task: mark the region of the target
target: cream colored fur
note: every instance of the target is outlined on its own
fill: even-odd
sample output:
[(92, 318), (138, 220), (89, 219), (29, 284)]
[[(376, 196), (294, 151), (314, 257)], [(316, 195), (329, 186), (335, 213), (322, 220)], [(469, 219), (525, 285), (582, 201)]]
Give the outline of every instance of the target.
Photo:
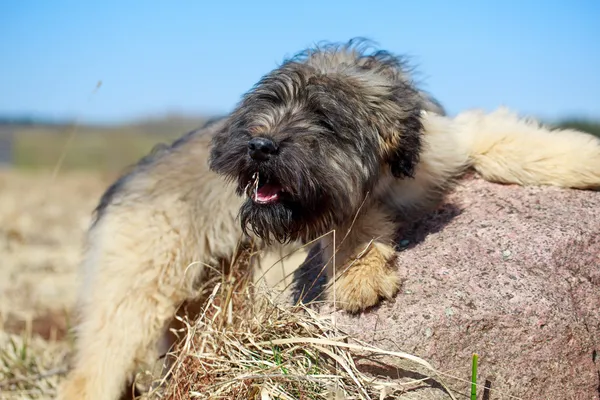
[(530, 118), (521, 118), (515, 113), (503, 107), (489, 114), (479, 110), (470, 111), (460, 114), (454, 119), (463, 139), (467, 141), (465, 145), (469, 150), (470, 165), (484, 178), (491, 181), (527, 185), (549, 185), (582, 189), (598, 188), (598, 182), (600, 167), (600, 141), (595, 137), (570, 129), (557, 129), (553, 130)]
[[(77, 344), (74, 368), (59, 390), (59, 400), (117, 400), (122, 393), (126, 382), (143, 362), (156, 359), (157, 347), (179, 305), (195, 296), (195, 289), (202, 280), (205, 265), (215, 265), (232, 257), (241, 239), (241, 232), (236, 216), (242, 201), (223, 180), (208, 170), (206, 163), (210, 134), (214, 129), (209, 127), (207, 135), (198, 135), (176, 149), (156, 158), (127, 179), (89, 234), (83, 262), (83, 282), (78, 309), (81, 321), (77, 328)], [(473, 166), (486, 180), (532, 185), (542, 184), (576, 188), (600, 188), (600, 141), (592, 136), (571, 130), (553, 131), (501, 109), (488, 115), (477, 111), (466, 112), (453, 119), (425, 112), (425, 144), (415, 179), (398, 180), (389, 175), (387, 166), (382, 165), (383, 176), (374, 192), (370, 194), (356, 219), (335, 229), (335, 244), (331, 233), (321, 240), (323, 263), (327, 262), (327, 274), (336, 287), (328, 293), (344, 309), (355, 313), (377, 304), (383, 298), (392, 298), (398, 291), (400, 280), (395, 271), (393, 240), (397, 228), (396, 217), (427, 211), (433, 207), (466, 169)], [(282, 247), (264, 249), (269, 266), (282, 255), (297, 249), (299, 244), (292, 244), (282, 253)], [(292, 260), (284, 269), (293, 271), (304, 256)]]

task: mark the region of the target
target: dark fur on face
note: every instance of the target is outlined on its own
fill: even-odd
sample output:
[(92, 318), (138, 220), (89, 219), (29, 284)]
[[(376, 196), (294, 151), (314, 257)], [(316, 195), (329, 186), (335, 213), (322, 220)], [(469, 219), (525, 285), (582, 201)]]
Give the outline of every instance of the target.
[[(281, 242), (300, 239), (311, 240), (352, 219), (367, 195), (375, 187), (386, 167), (398, 179), (412, 177), (420, 154), (422, 129), (421, 110), (427, 107), (425, 98), (414, 86), (401, 59), (384, 51), (367, 52), (368, 46), (363, 40), (353, 40), (343, 45), (328, 44), (304, 51), (262, 78), (242, 99), (229, 118), (225, 128), (214, 137), (210, 161), (211, 170), (237, 181), (239, 195), (248, 194), (248, 199), (240, 210), (241, 225), (245, 232), (248, 228), (268, 242), (273, 238)], [(271, 143), (266, 156), (250, 157), (249, 141), (254, 138)]]

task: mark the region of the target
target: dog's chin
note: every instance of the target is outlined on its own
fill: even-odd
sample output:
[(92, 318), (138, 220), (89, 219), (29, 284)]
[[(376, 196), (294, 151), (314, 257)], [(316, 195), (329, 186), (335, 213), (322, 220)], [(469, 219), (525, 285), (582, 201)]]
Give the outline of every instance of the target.
[(321, 206), (327, 203), (323, 197), (318, 197), (307, 187), (304, 191), (300, 188), (287, 184), (288, 180), (281, 180), (279, 176), (266, 171), (249, 174), (246, 173), (238, 176), (238, 193), (245, 196), (247, 200), (243, 204), (239, 213), (240, 222), (245, 234), (252, 233), (268, 244), (274, 241), (285, 243), (298, 240), (303, 241), (311, 240), (323, 230), (328, 224), (329, 219), (321, 213)]
[(267, 195), (260, 194), (256, 194), (256, 198), (248, 197), (240, 209), (240, 221), (246, 234), (250, 231), (267, 243), (274, 241), (285, 243), (298, 239), (299, 227), (297, 221), (297, 217), (292, 208), (283, 202), (275, 192)]
[(302, 226), (301, 208), (290, 193), (279, 183), (275, 177), (269, 177), (265, 174), (261, 174), (254, 179), (249, 180), (245, 177), (240, 177), (240, 186), (237, 191), (244, 193), (247, 199), (240, 209), (240, 221), (245, 233), (249, 235), (250, 231), (267, 243), (274, 241), (285, 243), (296, 240), (301, 236)]

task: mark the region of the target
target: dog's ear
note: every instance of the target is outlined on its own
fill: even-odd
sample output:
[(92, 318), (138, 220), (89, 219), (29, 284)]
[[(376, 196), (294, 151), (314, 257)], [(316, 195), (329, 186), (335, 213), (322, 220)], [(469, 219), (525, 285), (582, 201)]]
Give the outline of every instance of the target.
[(397, 178), (413, 178), (414, 176), (416, 167), (420, 159), (423, 129), (420, 112), (415, 112), (395, 124), (396, 126), (388, 139), (388, 144), (389, 148), (388, 152), (387, 161), (392, 175)]
[(223, 127), (216, 131), (213, 135), (210, 142), (210, 149), (209, 153), (208, 160), (209, 169), (213, 171), (217, 171), (217, 162), (223, 154), (224, 150), (224, 146), (227, 140), (227, 134), (229, 131), (228, 127)]
[(414, 177), (416, 166), (419, 162), (424, 128), (422, 121), (422, 111), (424, 107), (423, 98), (411, 82), (400, 79), (388, 85), (364, 85), (361, 89), (364, 98), (369, 100), (362, 103), (368, 110), (367, 114), (370, 125), (376, 128), (380, 138), (383, 161), (388, 164), (391, 172), (395, 178), (410, 178)]
[(209, 169), (214, 172), (219, 172), (223, 170), (225, 166), (230, 165), (230, 160), (233, 158), (239, 158), (239, 155), (231, 152), (240, 146), (236, 146), (238, 141), (243, 140), (239, 135), (232, 135), (233, 130), (230, 117), (222, 120), (219, 124), (215, 124), (210, 143), (210, 148), (208, 160)]
[[(321, 117), (322, 122), (330, 125), (339, 132), (360, 132), (362, 128), (374, 134), (373, 141), (384, 144), (381, 152), (393, 175), (398, 178), (413, 177), (420, 156), (423, 127), (421, 119), (422, 98), (407, 82), (401, 81), (391, 85), (377, 85), (367, 84), (363, 85), (349, 84), (345, 80), (326, 76), (315, 76), (307, 80), (311, 94), (317, 101), (315, 110)], [(363, 136), (360, 140), (367, 139)]]

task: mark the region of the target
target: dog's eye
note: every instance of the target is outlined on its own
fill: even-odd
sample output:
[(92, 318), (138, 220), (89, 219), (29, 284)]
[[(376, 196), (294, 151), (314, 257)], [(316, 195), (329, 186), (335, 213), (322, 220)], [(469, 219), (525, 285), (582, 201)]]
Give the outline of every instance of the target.
[(318, 150), (320, 145), (318, 140), (311, 140), (309, 143), (309, 147), (312, 151), (316, 151)]
[(254, 126), (250, 126), (247, 130), (247, 133), (254, 136), (254, 135), (258, 135), (263, 134), (266, 132), (266, 128), (262, 126), (252, 125)]
[(334, 132), (335, 131), (334, 127), (330, 121), (330, 119), (321, 111), (316, 111), (315, 114), (316, 114), (315, 119), (318, 126), (330, 132)]
[(236, 130), (231, 130), (228, 134), (229, 137), (233, 139), (234, 138), (241, 138), (250, 136), (249, 132), (245, 130), (241, 129), (234, 129)]
[(329, 132), (334, 132), (334, 128), (332, 124), (327, 120), (321, 119), (319, 119), (319, 126)]
[(314, 119), (317, 125), (323, 129), (327, 133), (332, 133), (338, 135), (340, 127), (337, 122), (337, 118), (336, 111), (320, 107), (313, 107), (313, 113)]

